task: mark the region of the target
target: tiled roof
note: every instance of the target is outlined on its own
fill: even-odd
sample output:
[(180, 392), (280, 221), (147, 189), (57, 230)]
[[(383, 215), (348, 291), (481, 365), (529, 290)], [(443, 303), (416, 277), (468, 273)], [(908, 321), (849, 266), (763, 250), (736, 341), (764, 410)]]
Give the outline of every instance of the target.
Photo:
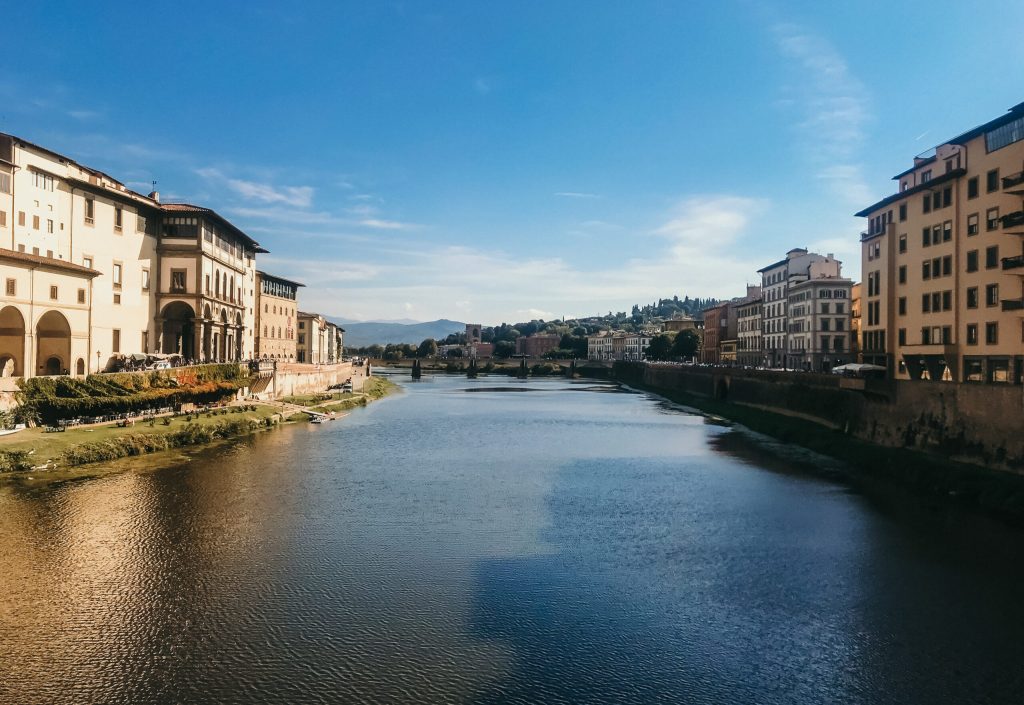
[(0, 260), (13, 261), (33, 265), (37, 267), (45, 267), (93, 277), (101, 275), (99, 271), (59, 259), (26, 253), (0, 248)]

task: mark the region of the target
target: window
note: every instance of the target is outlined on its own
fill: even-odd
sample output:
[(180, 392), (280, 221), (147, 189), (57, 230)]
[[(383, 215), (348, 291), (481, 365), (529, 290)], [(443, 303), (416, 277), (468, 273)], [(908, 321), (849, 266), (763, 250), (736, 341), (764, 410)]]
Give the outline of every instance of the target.
[(33, 172), (33, 182), (35, 187), (45, 190), (53, 191), (54, 183), (54, 177), (40, 172)]
[(902, 329), (898, 329), (898, 343), (901, 347), (906, 345), (906, 329), (900, 328)]
[(83, 266), (91, 269), (93, 266), (93, 258), (90, 256), (83, 256)]
[(821, 330), (824, 331), (829, 331), (830, 329), (830, 323), (829, 319), (822, 319), (820, 322)]
[(923, 213), (927, 214), (931, 212), (931, 197), (929, 194), (925, 194), (923, 198)]
[(942, 258), (942, 276), (951, 276), (952, 272), (952, 255), (947, 255)]
[(931, 344), (931, 329), (927, 327), (923, 327), (921, 330), (921, 341), (923, 345), (927, 345)]
[(58, 296), (58, 287), (55, 285), (51, 285), (49, 289), (50, 300), (57, 300)]
[(933, 210), (938, 210), (941, 206), (941, 192), (937, 191), (932, 194), (932, 202)]
[(989, 322), (985, 324), (985, 344), (994, 345), (998, 343), (998, 322)]
[(908, 204), (904, 203), (899, 206), (899, 219), (901, 222), (907, 220), (907, 205)]
[(825, 302), (823, 302), (820, 306), (820, 313), (824, 314), (828, 314), (830, 311), (830, 307), (829, 303)]
[(148, 331), (142, 331), (141, 336), (141, 349), (143, 353), (149, 353), (148, 336)]
[(7, 215), (6, 211), (0, 211), (0, 227), (6, 227), (7, 223)]
[(121, 263), (115, 262), (113, 265), (113, 273), (112, 277), (113, 283), (113, 287), (116, 289), (120, 289), (122, 285), (122, 272), (123, 268)]
[(86, 290), (80, 287), (77, 291), (77, 300), (79, 304), (86, 304)]
[(934, 278), (938, 278), (942, 275), (940, 274), (941, 262), (941, 258), (935, 257), (931, 262), (932, 273)]
[(86, 197), (85, 199), (84, 220), (86, 224), (94, 224), (94, 199)]
[(991, 208), (986, 211), (987, 230), (991, 231), (997, 229), (999, 225), (999, 208)]
[(183, 293), (187, 291), (186, 280), (187, 272), (183, 269), (171, 269), (171, 293)]
[(32, 220), (32, 228), (36, 230), (40, 230), (40, 217), (37, 215), (33, 215)]
[(997, 306), (999, 303), (998, 284), (987, 284), (985, 294), (986, 306), (990, 307)]
[(977, 324), (968, 324), (966, 328), (966, 340), (968, 345), (978, 345), (978, 328)]
[(844, 331), (844, 319), (838, 318), (840, 319), (835, 319), (835, 325), (834, 329), (837, 331)]
[(1019, 118), (985, 133), (986, 149), (987, 152), (992, 152), (1014, 143), (1024, 138), (1024, 118)]
[(898, 300), (898, 314), (902, 316), (906, 314), (907, 305), (906, 307), (907, 300), (906, 297), (900, 297)]
[(930, 227), (924, 227), (922, 230), (922, 247), (929, 247), (931, 243), (931, 231)]
[(114, 293), (113, 296), (113, 304), (118, 305), (122, 304), (121, 303), (121, 294), (119, 293)]
[(927, 260), (922, 263), (922, 279), (927, 280), (931, 278), (931, 260)]
[(942, 193), (942, 206), (943, 208), (951, 206), (952, 201), (952, 187), (946, 187)]
[(932, 243), (938, 245), (942, 240), (942, 232), (941, 225), (935, 225), (932, 229)]
[(25, 226), (26, 220), (26, 215), (24, 211), (18, 211), (18, 226)]
[(988, 193), (991, 193), (998, 190), (999, 186), (999, 169), (995, 169), (987, 172), (986, 177), (986, 189)]
[(967, 252), (966, 263), (966, 268), (967, 272), (974, 272), (978, 271), (978, 250), (972, 250)]
[(136, 215), (136, 231), (140, 233), (146, 232), (147, 228), (147, 220), (145, 216), (140, 213)]
[(966, 305), (968, 309), (973, 309), (978, 307), (978, 287), (971, 287), (966, 290)]
[(113, 353), (119, 353), (120, 351), (121, 332), (120, 329), (112, 329), (112, 347), (111, 349)]
[(11, 175), (6, 172), (0, 172), (0, 193), (11, 193)]
[(902, 233), (899, 237), (899, 247), (898, 249), (899, 253), (905, 253), (907, 250), (907, 235)]
[(114, 228), (116, 232), (123, 232), (123, 209), (119, 206), (115, 206), (114, 213)]
[(899, 284), (905, 284), (907, 280), (907, 269), (906, 265), (901, 265), (898, 269), (898, 280)]
[(979, 193), (979, 184), (978, 177), (976, 176), (968, 179), (967, 186), (967, 198), (972, 199), (978, 197)]
[(979, 230), (979, 215), (976, 213), (968, 216), (967, 221), (967, 235), (970, 236), (978, 234)]
[(838, 352), (842, 352), (844, 349), (844, 338), (838, 336), (834, 338), (833, 343), (834, 347), (834, 351)]
[(931, 296), (926, 293), (922, 295), (922, 313), (931, 313)]
[(149, 291), (150, 287), (150, 273), (149, 269), (142, 269), (142, 291)]
[(986, 257), (986, 269), (990, 269), (997, 268), (999, 263), (998, 260), (998, 246), (988, 246), (985, 251)]
[(921, 183), (925, 183), (931, 180), (932, 176), (931, 169), (922, 172), (921, 177)]
[(6, 295), (12, 297), (16, 295), (16, 280), (13, 278), (7, 278), (5, 284), (5, 291)]
[(932, 312), (938, 312), (941, 310), (942, 302), (942, 297), (940, 292), (933, 292), (931, 296), (932, 298)]
[(943, 224), (943, 237), (942, 235), (943, 242), (947, 242), (951, 241), (952, 237), (952, 221), (945, 221)]
[(952, 292), (949, 290), (942, 292), (942, 310), (947, 311), (951, 310), (951, 298)]

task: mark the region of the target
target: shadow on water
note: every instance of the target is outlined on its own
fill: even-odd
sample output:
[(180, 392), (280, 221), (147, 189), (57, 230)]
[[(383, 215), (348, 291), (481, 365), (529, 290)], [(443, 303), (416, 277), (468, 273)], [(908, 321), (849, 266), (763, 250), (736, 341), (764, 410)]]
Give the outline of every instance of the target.
[(982, 545), (994, 536), (968, 529), (951, 542), (939, 526), (881, 520), (862, 508), (860, 499), (826, 482), (762, 473), (740, 466), (700, 463), (594, 461), (562, 467), (546, 501), (551, 522), (543, 538), (559, 550), (552, 555), (484, 560), (477, 566), (471, 629), (479, 638), (506, 643), (515, 654), (513, 669), (474, 703), (737, 703), (1021, 703), (1024, 609), (1015, 595), (1024, 573), (1009, 558), (1012, 539), (996, 547)]

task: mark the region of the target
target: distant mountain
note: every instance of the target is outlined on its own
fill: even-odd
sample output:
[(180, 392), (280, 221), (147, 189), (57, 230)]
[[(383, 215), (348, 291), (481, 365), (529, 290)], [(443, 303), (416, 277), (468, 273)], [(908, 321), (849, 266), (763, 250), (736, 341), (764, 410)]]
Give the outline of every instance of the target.
[(374, 344), (402, 343), (417, 344), (427, 338), (442, 339), (452, 333), (465, 331), (465, 323), (444, 319), (429, 322), (407, 323), (383, 322), (361, 322), (349, 323), (340, 318), (333, 318), (329, 320), (339, 323), (345, 330), (344, 341), (345, 347), (363, 347)]

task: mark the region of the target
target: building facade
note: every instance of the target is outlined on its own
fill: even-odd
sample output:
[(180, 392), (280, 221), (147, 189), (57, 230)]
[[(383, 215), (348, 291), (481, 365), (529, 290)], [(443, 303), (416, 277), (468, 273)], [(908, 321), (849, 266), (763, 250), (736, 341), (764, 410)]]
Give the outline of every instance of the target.
[(867, 218), (868, 227), (861, 235), (863, 280), (862, 339), (863, 361), (886, 366), (895, 379), (1018, 384), (1024, 380), (1024, 200), (1024, 102), (1000, 116), (958, 136), (915, 158), (912, 167), (892, 178), (899, 184), (897, 192), (856, 213)]
[(816, 274), (840, 277), (840, 263), (833, 258), (831, 254), (825, 256), (815, 253), (811, 253), (802, 248), (795, 248), (786, 253), (786, 258), (759, 270), (762, 278), (762, 322), (763, 328), (762, 345), (764, 364), (768, 367), (784, 367), (786, 363), (788, 320), (787, 319), (787, 299), (789, 287), (793, 284), (811, 277), (810, 268), (816, 265)]
[(297, 358), (297, 291), (303, 284), (257, 270), (256, 275), (255, 329), (255, 357), (262, 359), (270, 359), (295, 362)]
[(851, 338), (851, 294), (852, 282), (848, 279), (833, 277), (819, 277), (798, 282), (790, 286), (787, 298), (788, 321), (786, 366), (791, 369), (821, 372), (828, 372), (835, 366), (853, 362)]
[(720, 346), (722, 341), (735, 338), (735, 333), (730, 336), (728, 327), (729, 317), (729, 302), (723, 302), (704, 310), (704, 333), (702, 341), (700, 358), (702, 363), (709, 364), (721, 364), (721, 350)]
[(737, 331), (737, 342), (736, 363), (745, 366), (762, 366), (764, 362), (762, 351), (762, 299), (758, 296), (736, 305)]
[(561, 340), (561, 336), (554, 334), (538, 334), (530, 336), (522, 336), (516, 339), (516, 355), (525, 355), (530, 358), (539, 357), (552, 350), (557, 349)]
[(588, 350), (588, 360), (606, 361), (610, 361), (614, 359), (612, 341), (613, 337), (610, 331), (603, 331), (595, 335), (587, 336)]

